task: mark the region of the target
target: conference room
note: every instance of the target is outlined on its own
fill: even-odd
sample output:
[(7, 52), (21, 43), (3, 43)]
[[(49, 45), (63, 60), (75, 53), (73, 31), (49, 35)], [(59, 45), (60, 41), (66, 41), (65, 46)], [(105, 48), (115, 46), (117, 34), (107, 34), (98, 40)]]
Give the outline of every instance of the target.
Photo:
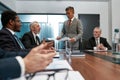
[[(120, 72), (120, 54), (119, 56), (120, 50), (120, 25), (119, 20), (120, 22), (120, 15), (119, 17), (120, 12), (118, 8), (119, 8), (119, 5), (120, 1), (118, 0), (8, 0), (10, 1), (1, 0), (0, 3), (0, 13), (1, 13), (7, 10), (11, 11), (15, 11), (20, 19), (22, 25), (21, 26), (20, 32), (15, 33), (21, 40), (25, 33), (30, 31), (30, 27), (29, 27), (31, 22), (36, 21), (40, 24), (40, 32), (38, 35), (39, 39), (40, 37), (40, 42), (42, 42), (45, 40), (49, 42), (50, 41), (54, 41), (54, 47), (56, 51), (56, 55), (54, 57), (53, 61), (46, 69), (47, 73), (51, 68), (54, 70), (59, 69), (64, 72), (66, 72), (66, 67), (68, 71), (68, 78), (65, 80), (114, 80), (112, 79), (119, 80), (120, 78), (119, 76)], [(62, 39), (58, 40), (56, 38), (61, 35), (62, 29), (63, 31), (65, 21), (68, 20), (68, 16), (66, 16), (67, 13), (65, 9), (69, 6), (72, 6), (74, 9), (74, 17), (81, 21), (82, 27), (80, 33), (82, 33), (81, 37), (79, 39), (79, 48), (74, 50), (73, 48), (69, 47), (69, 38), (65, 37), (62, 36)], [(88, 39), (92, 37), (93, 35), (93, 31), (95, 27), (99, 27), (102, 31), (101, 37), (107, 38), (106, 39), (112, 48), (111, 50), (86, 50), (85, 47), (87, 44)], [(35, 74), (35, 76), (30, 80), (37, 80), (42, 78), (44, 77), (40, 75), (45, 73), (42, 72), (39, 72)], [(2, 24), (0, 20), (0, 29), (2, 29)], [(19, 80), (24, 80), (22, 76), (21, 78), (16, 78)], [(60, 80), (58, 78), (56, 79), (56, 77), (55, 80)], [(75, 40), (78, 40), (75, 36)], [(50, 78), (49, 80), (54, 80)], [(44, 79), (42, 80), (46, 80), (48, 79)], [(0, 17), (1, 19), (1, 14)]]

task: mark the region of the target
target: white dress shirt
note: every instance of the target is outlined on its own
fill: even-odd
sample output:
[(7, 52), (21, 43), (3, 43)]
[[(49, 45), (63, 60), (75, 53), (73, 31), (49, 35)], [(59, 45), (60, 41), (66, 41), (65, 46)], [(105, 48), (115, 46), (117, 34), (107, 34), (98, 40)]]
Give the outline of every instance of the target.
[(23, 57), (17, 56), (16, 58), (19, 64), (20, 64), (21, 72), (21, 76), (25, 75), (25, 64), (22, 58)]

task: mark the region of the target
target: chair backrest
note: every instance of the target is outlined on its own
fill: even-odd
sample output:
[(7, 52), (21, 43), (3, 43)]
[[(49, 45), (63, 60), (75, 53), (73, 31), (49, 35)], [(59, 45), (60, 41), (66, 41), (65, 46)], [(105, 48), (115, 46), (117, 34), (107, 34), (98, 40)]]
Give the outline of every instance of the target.
[(88, 41), (84, 39), (82, 39), (81, 41), (80, 39), (79, 45), (79, 49), (82, 51), (86, 49), (86, 46)]

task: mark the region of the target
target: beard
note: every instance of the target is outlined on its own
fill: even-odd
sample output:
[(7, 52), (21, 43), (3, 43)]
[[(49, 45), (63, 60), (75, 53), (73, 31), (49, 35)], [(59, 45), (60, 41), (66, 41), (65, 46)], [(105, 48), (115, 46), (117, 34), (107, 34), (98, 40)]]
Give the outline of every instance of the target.
[(16, 32), (20, 32), (20, 26), (19, 26), (15, 24), (13, 30)]

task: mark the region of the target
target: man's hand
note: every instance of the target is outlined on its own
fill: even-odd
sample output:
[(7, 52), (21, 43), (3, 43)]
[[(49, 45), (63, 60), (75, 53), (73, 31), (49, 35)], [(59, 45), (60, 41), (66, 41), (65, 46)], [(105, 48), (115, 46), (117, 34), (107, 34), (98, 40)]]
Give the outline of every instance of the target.
[(62, 38), (59, 36), (58, 35), (56, 39), (59, 40)]
[(52, 42), (44, 42), (46, 41), (42, 42), (39, 49), (47, 49), (51, 50), (49, 49), (53, 50), (54, 48), (53, 49), (54, 42), (50, 41)]
[(96, 47), (100, 50), (106, 50), (106, 46), (105, 48), (103, 44), (100, 44)]
[(43, 49), (42, 51), (41, 46), (39, 46), (34, 48), (33, 48), (25, 58), (23, 59), (25, 63), (25, 67), (26, 73), (33, 73), (44, 69), (52, 62), (54, 55), (55, 57), (56, 52), (53, 50), (49, 50), (45, 49), (47, 50)]
[(75, 42), (77, 40), (74, 38), (70, 38), (70, 42)]

